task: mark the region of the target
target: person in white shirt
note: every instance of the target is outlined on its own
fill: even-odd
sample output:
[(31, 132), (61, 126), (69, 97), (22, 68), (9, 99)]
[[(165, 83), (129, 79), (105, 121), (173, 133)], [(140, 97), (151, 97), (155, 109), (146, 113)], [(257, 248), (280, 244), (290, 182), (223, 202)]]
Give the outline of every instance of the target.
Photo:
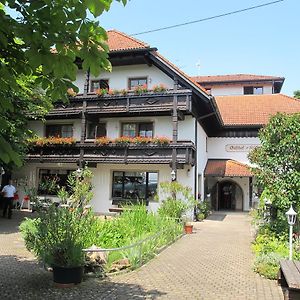
[(16, 188), (12, 185), (12, 181), (10, 178), (8, 185), (5, 185), (2, 190), (2, 192), (4, 199), (3, 217), (5, 217), (8, 208), (8, 218), (11, 219), (12, 215), (13, 202), (15, 193), (16, 193)]

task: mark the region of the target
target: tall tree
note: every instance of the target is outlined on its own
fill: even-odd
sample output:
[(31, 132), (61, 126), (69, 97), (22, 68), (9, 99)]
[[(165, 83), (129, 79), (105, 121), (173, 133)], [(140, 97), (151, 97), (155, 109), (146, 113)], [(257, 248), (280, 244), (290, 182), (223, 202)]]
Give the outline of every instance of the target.
[[(32, 1), (24, 0), (0, 0), (0, 127), (0, 165), (12, 163), (21, 166), (20, 147), (25, 137), (22, 131), (24, 113), (33, 112), (31, 116), (35, 117), (50, 107), (50, 101), (67, 99), (66, 89), (70, 88), (79, 91), (72, 83), (76, 78), (78, 68), (75, 62), (76, 58), (82, 59), (82, 70), (90, 70), (93, 75), (98, 76), (101, 70), (110, 70), (111, 66), (108, 57), (107, 34), (97, 21), (88, 17), (88, 13), (96, 17), (109, 10), (113, 0), (36, 0)], [(125, 4), (128, 0), (114, 0)], [(38, 114), (33, 113), (38, 108)]]
[(294, 90), (294, 97), (300, 99), (300, 90), (296, 90), (295, 92)]
[(279, 113), (271, 119), (267, 126), (259, 132), (259, 138), (261, 142), (261, 146), (254, 149), (249, 156), (251, 163), (258, 165), (253, 170), (257, 180), (260, 185), (267, 190), (272, 199), (272, 205), (278, 209), (277, 218), (274, 223), (275, 229), (279, 231), (287, 225), (285, 213), (291, 204), (300, 212), (300, 113), (289, 115)]

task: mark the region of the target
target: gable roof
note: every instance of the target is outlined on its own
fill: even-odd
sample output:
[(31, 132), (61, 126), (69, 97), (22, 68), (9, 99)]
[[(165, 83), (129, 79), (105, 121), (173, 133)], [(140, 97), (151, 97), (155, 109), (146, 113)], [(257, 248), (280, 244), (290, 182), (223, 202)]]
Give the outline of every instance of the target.
[(226, 159), (208, 159), (204, 172), (205, 176), (211, 176), (226, 177), (224, 176), (233, 177), (251, 177), (252, 175), (250, 169), (247, 165), (234, 160)]
[(278, 112), (287, 113), (295, 113), (300, 112), (300, 100), (281, 94), (264, 94), (260, 95), (245, 95), (223, 96), (216, 96), (215, 99), (216, 104), (224, 126), (240, 126), (255, 125), (259, 126), (267, 124), (270, 117)]
[(203, 76), (196, 76), (190, 77), (194, 80), (201, 84), (206, 84), (225, 83), (243, 82), (260, 81), (284, 81), (285, 79), (284, 77), (272, 76), (264, 75), (244, 74), (232, 74), (230, 75), (223, 75)]
[(143, 49), (147, 49), (151, 47), (147, 44), (135, 38), (129, 36), (122, 32), (115, 30), (108, 30), (107, 33), (108, 37), (108, 41), (107, 41), (110, 51), (110, 52), (119, 51), (130, 50)]

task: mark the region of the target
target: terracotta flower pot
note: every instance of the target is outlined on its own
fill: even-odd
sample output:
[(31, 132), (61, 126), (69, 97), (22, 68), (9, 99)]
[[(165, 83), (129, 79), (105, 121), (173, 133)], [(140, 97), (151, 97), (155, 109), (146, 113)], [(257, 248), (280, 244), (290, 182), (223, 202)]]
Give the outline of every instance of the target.
[(189, 224), (185, 224), (184, 227), (185, 233), (188, 234), (192, 234), (193, 232), (193, 225)]

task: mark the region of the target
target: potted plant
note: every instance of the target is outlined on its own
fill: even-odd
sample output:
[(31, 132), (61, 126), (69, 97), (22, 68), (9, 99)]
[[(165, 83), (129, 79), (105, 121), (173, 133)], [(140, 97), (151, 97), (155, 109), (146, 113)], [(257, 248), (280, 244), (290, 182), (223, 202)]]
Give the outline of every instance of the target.
[(184, 232), (187, 234), (191, 234), (193, 233), (193, 229), (192, 218), (185, 215), (182, 218), (182, 219), (184, 226)]
[(95, 218), (91, 210), (85, 210), (86, 204), (91, 200), (92, 196), (90, 180), (92, 173), (87, 169), (72, 172), (68, 178), (69, 186), (69, 195), (64, 189), (64, 198), (68, 199), (68, 205), (60, 206), (51, 205), (46, 211), (40, 211), (37, 219), (27, 219), (21, 223), (20, 227), (27, 249), (32, 252), (46, 265), (50, 266), (53, 270), (53, 279), (55, 283), (61, 286), (72, 286), (81, 282), (82, 280), (85, 257), (82, 250), (88, 246), (86, 243), (88, 235), (93, 225)]

